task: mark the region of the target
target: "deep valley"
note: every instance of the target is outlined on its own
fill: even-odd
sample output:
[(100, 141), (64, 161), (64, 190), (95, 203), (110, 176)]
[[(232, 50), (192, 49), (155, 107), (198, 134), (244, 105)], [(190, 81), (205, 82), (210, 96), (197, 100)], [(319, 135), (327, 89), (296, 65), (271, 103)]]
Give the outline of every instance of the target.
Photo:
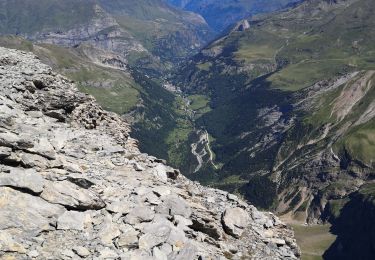
[(302, 251), (302, 259), (373, 259), (375, 255), (375, 232), (373, 225), (375, 210), (375, 43), (375, 2), (371, 0), (312, 0), (292, 1), (274, 0), (264, 4), (260, 1), (216, 1), (112, 0), (46, 1), (38, 0), (22, 1), (0, 0), (0, 46), (34, 53), (44, 63), (76, 84), (81, 92), (92, 95), (104, 109), (115, 113), (130, 125), (132, 138), (136, 139), (140, 151), (156, 157), (180, 170), (183, 175), (206, 186), (232, 193), (260, 209), (273, 212), (285, 222), (293, 226)]

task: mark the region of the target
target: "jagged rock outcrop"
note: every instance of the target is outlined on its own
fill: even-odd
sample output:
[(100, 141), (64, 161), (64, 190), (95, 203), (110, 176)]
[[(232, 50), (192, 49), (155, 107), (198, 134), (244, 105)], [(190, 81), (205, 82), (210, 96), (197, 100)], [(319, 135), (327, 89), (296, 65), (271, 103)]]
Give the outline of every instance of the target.
[(178, 171), (165, 165), (163, 161), (139, 152), (136, 141), (129, 137), (129, 126), (116, 115), (102, 110), (91, 96), (79, 92), (70, 81), (52, 72), (50, 68), (39, 61), (34, 55), (18, 51), (0, 48), (0, 231), (0, 258), (5, 259), (163, 259), (222, 259), (226, 257), (234, 259), (295, 259), (299, 257), (299, 250), (294, 240), (292, 231), (270, 213), (263, 213), (234, 196), (222, 191), (204, 187), (183, 177)]
[(242, 32), (247, 30), (250, 29), (250, 25), (248, 21), (248, 20), (245, 19), (241, 21), (237, 23), (237, 24), (233, 30), (233, 31), (237, 31)]

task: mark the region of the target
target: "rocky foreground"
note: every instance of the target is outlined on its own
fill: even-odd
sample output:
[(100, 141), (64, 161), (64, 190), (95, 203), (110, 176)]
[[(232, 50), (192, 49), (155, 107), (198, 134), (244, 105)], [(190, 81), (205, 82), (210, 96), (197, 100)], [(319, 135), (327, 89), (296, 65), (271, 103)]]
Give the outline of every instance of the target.
[(166, 166), (163, 161), (139, 152), (136, 141), (129, 137), (129, 126), (116, 115), (102, 110), (91, 96), (80, 93), (70, 81), (52, 72), (50, 68), (39, 61), (34, 55), (18, 51), (0, 48), (0, 259), (9, 259), (164, 259), (299, 259), (299, 250), (293, 237), (293, 232), (271, 213), (262, 213), (233, 195), (222, 191), (204, 187), (187, 179), (176, 170)]

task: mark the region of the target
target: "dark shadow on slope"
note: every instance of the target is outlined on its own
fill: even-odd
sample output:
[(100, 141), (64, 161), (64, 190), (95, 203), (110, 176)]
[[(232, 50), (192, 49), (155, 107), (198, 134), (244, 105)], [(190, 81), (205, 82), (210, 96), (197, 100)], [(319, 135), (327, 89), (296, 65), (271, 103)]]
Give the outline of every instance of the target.
[(327, 260), (337, 260), (335, 259), (344, 260), (368, 260), (375, 259), (375, 203), (373, 195), (364, 194), (360, 191), (355, 193), (350, 196), (350, 200), (342, 209), (339, 217), (333, 221), (331, 231), (333, 234), (337, 235), (337, 239), (325, 253), (323, 257)]

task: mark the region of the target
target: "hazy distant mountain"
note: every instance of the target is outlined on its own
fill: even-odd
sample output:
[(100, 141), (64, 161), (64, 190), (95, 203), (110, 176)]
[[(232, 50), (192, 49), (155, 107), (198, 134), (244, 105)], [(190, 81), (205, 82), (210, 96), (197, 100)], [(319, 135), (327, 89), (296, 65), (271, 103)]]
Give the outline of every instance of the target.
[(70, 47), (84, 43), (90, 44), (98, 48), (114, 52), (123, 57), (124, 61), (145, 66), (149, 63), (157, 65), (159, 59), (164, 66), (170, 66), (170, 63), (180, 60), (193, 53), (204, 45), (212, 36), (209, 27), (201, 16), (193, 13), (175, 9), (161, 0), (128, 0), (122, 1), (110, 0), (0, 0), (0, 34), (13, 34), (23, 36), (28, 39), (40, 42), (49, 43)]
[(171, 4), (183, 9), (195, 12), (201, 14), (205, 18), (207, 22), (215, 31), (220, 32), (228, 26), (248, 16), (260, 13), (268, 12), (276, 10), (290, 3), (297, 2), (297, 0), (266, 0), (268, 1), (260, 0), (166, 0)]

